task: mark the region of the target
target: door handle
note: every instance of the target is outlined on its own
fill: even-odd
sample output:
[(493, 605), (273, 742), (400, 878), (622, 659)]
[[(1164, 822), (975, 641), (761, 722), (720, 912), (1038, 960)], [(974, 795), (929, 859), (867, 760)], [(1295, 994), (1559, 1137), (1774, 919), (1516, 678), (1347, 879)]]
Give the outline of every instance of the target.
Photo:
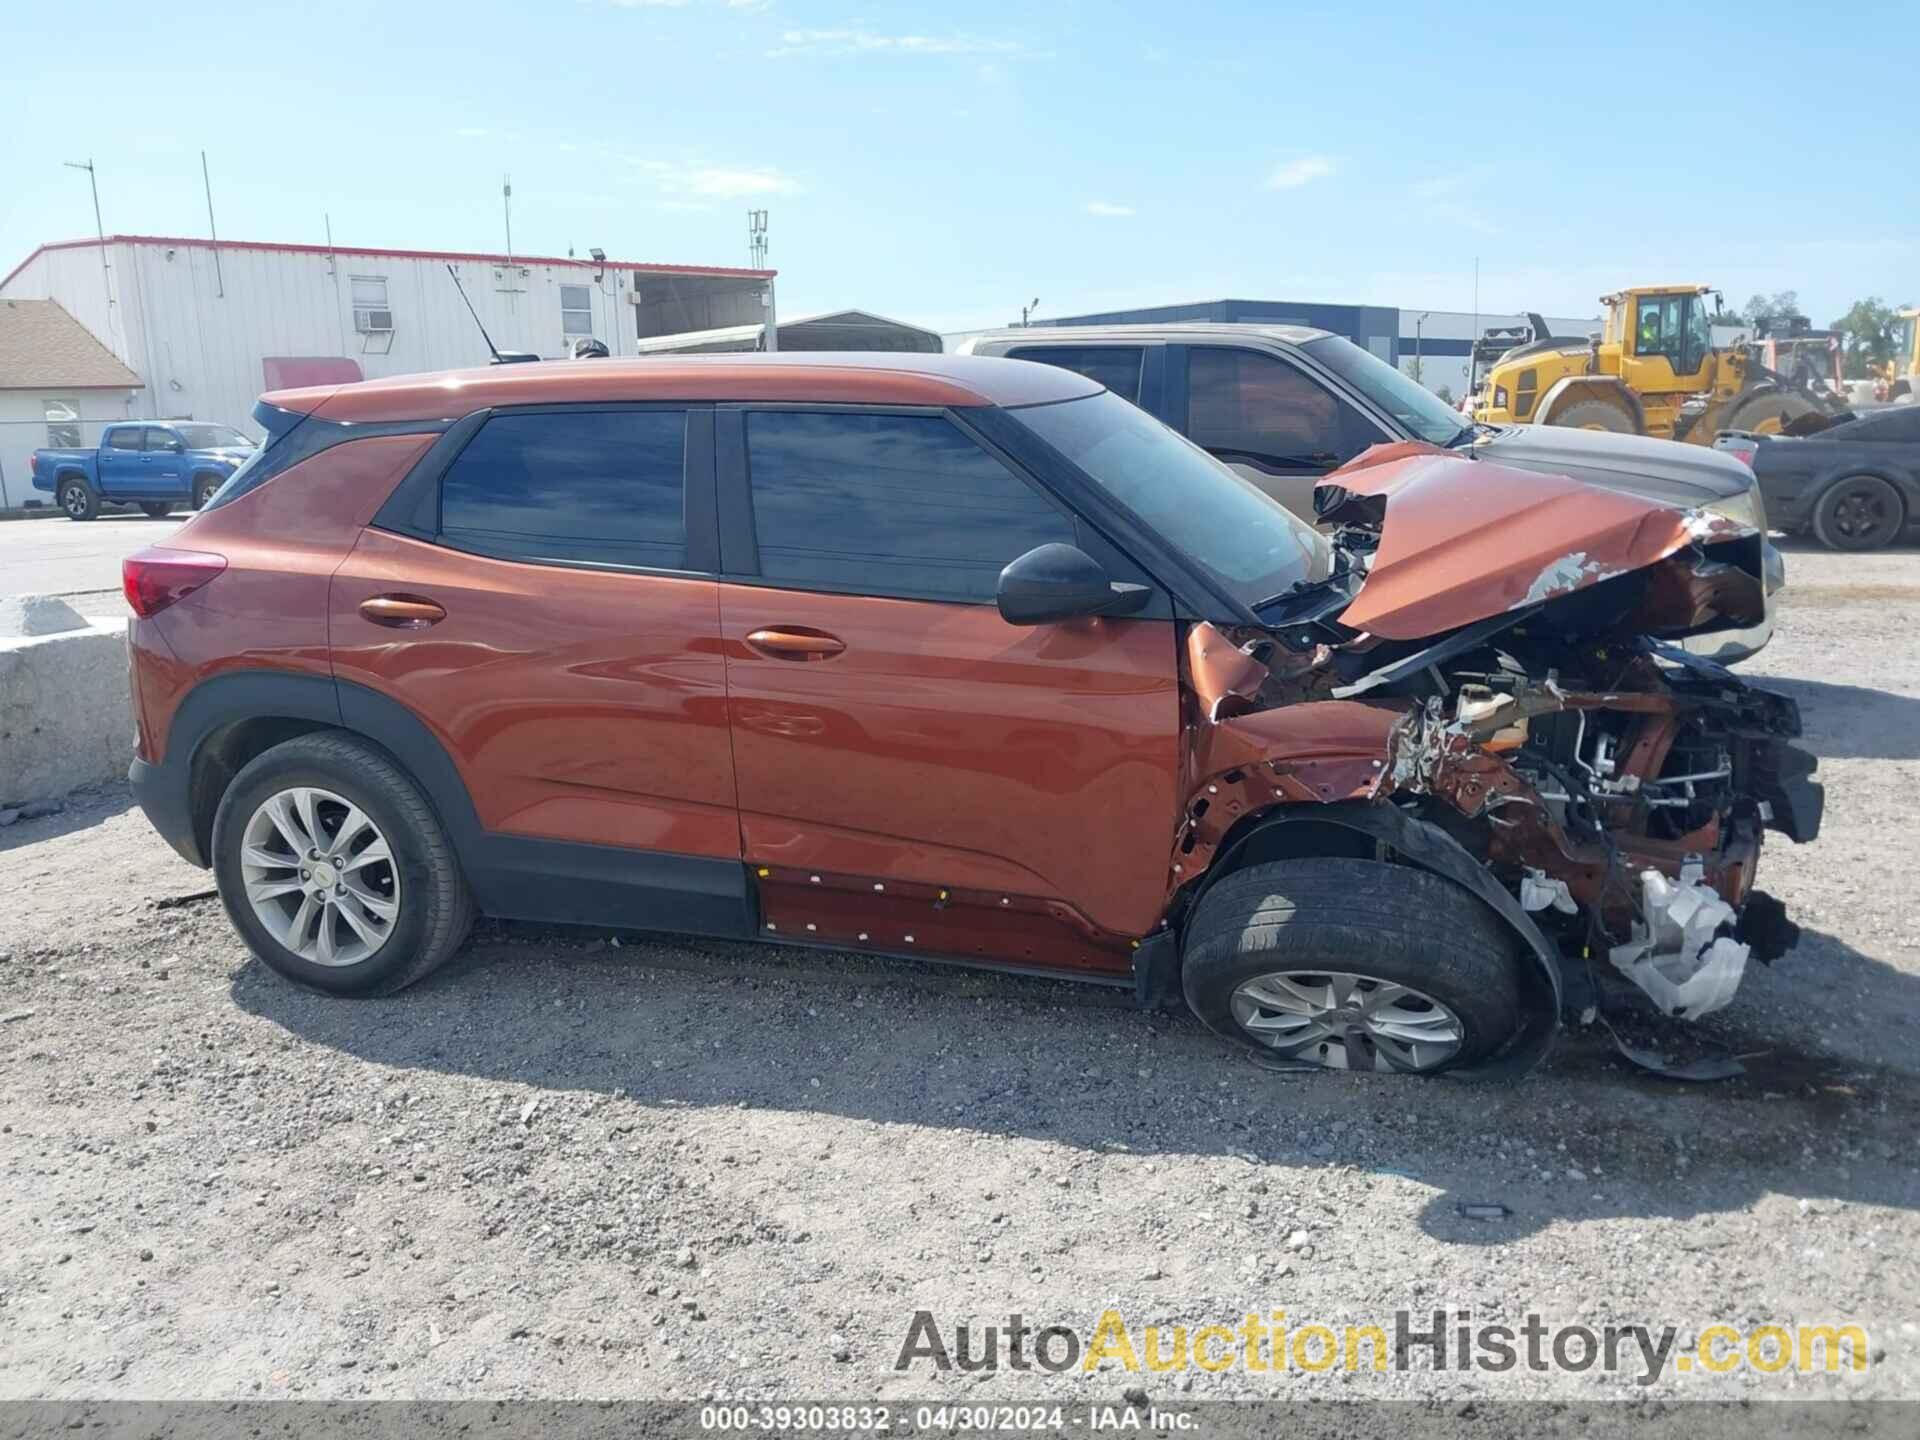
[(446, 618), (446, 611), (439, 604), (416, 596), (384, 595), (366, 599), (358, 607), (362, 617), (373, 623), (395, 629), (424, 629)]
[(817, 661), (829, 659), (843, 652), (846, 647), (843, 641), (828, 633), (803, 627), (769, 627), (755, 630), (746, 637), (748, 646), (771, 658), (794, 661)]

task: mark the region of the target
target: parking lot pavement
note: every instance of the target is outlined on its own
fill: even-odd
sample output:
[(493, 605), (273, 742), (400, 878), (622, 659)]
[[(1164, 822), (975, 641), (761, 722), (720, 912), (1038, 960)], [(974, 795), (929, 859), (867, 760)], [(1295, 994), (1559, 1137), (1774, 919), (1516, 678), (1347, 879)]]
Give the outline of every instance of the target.
[(0, 523), (0, 594), (86, 595), (120, 591), (120, 560), (144, 546), (163, 542), (179, 529), (191, 512), (181, 509), (165, 520), (150, 519), (138, 510), (105, 512), (92, 522), (73, 522), (62, 517)]
[[(1645, 1038), (1745, 1055), (1746, 1079), (1688, 1088), (1628, 1070), (1591, 1031), (1570, 1034), (1545, 1069), (1513, 1087), (1361, 1076), (1282, 1076), (1255, 1069), (1185, 1016), (1142, 1016), (1111, 991), (817, 952), (487, 925), (444, 972), (390, 1000), (335, 1001), (289, 987), (246, 957), (200, 873), (174, 857), (119, 794), (0, 831), (0, 1396), (697, 1397), (1115, 1401), (1136, 1384), (1156, 1398), (1425, 1396), (1459, 1407), (1486, 1397), (1920, 1398), (1920, 884), (1910, 863), (1920, 755), (1920, 554), (1852, 558), (1795, 550), (1779, 639), (1750, 668), (1799, 698), (1828, 789), (1827, 828), (1811, 848), (1770, 842), (1759, 876), (1808, 927), (1798, 950), (1750, 974), (1735, 1004), (1695, 1031), (1646, 1022)], [(1873, 1361), (1858, 1375), (1667, 1374), (1643, 1389), (1630, 1374), (1442, 1371), (1160, 1375), (895, 1371), (911, 1318), (1090, 1328), (1108, 1305), (1132, 1324), (1209, 1324), (1284, 1309), (1293, 1323), (1392, 1323), (1393, 1311), (1678, 1326), (1683, 1345), (1710, 1325), (1850, 1321), (1868, 1329)], [(1505, 1218), (1469, 1218), (1460, 1204), (1504, 1206)]]

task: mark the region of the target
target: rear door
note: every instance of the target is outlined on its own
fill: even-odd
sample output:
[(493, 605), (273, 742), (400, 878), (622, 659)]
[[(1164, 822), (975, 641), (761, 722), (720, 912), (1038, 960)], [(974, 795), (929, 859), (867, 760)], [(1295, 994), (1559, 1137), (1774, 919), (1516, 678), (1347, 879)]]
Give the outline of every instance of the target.
[(433, 730), (461, 773), (486, 832), (574, 848), (551, 852), (551, 867), (604, 863), (576, 847), (619, 847), (628, 877), (660, 876), (660, 912), (625, 919), (683, 929), (711, 929), (672, 902), (675, 886), (704, 872), (673, 857), (735, 861), (719, 881), (739, 890), (739, 836), (719, 643), (710, 409), (685, 404), (531, 408), (493, 413), (450, 458), (438, 449), (422, 461), (422, 475), (443, 464), (436, 495), (406, 510), (419, 525), (367, 529), (331, 582), (329, 634), (336, 677), (400, 701)]
[[(1059, 504), (945, 413), (744, 407), (718, 412), (718, 444), (724, 568), (721, 611), (744, 853), (756, 871), (768, 937), (1015, 963), (1056, 970), (1124, 973), (1133, 939), (1156, 923), (1166, 891), (1166, 846), (1176, 814), (1178, 713), (1173, 622), (1169, 619), (1096, 619), (1028, 628), (1005, 624), (993, 602), (1000, 568), (1040, 543), (1099, 544)], [(1137, 578), (1118, 557), (1099, 552), (1120, 579)]]
[(1184, 383), (1184, 414), (1177, 428), (1310, 524), (1315, 521), (1312, 490), (1326, 473), (1389, 437), (1381, 427), (1304, 368), (1267, 351), (1227, 345), (1177, 346), (1168, 364)]
[(145, 461), (143, 438), (144, 427), (139, 425), (121, 425), (107, 428), (103, 433), (97, 454), (96, 472), (102, 494), (110, 496), (140, 493), (142, 467)]

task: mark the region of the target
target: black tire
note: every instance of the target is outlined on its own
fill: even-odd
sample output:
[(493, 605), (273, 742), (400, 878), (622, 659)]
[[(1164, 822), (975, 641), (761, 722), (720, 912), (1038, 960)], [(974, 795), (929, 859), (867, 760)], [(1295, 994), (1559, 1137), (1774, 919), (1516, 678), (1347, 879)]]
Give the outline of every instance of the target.
[(1346, 858), (1311, 858), (1251, 866), (1220, 879), (1201, 899), (1186, 931), (1182, 977), (1185, 997), (1198, 1018), (1216, 1033), (1268, 1056), (1277, 1053), (1236, 1021), (1232, 1000), (1238, 988), (1263, 975), (1317, 976), (1339, 971), (1364, 976), (1377, 983), (1410, 986), (1454, 1014), (1460, 1029), (1458, 1049), (1442, 1056), (1439, 1046), (1411, 1058), (1357, 1035), (1365, 1054), (1352, 1064), (1344, 1038), (1331, 1037), (1295, 1059), (1337, 1068), (1412, 1070), (1428, 1074), (1473, 1063), (1499, 1050), (1520, 1028), (1523, 1020), (1517, 940), (1488, 906), (1451, 880), (1413, 867)]
[(77, 521), (90, 521), (96, 518), (100, 512), (100, 497), (91, 485), (77, 477), (68, 477), (59, 481), (57, 491), (57, 499), (60, 506), (70, 519)]
[(1612, 433), (1629, 434), (1639, 433), (1632, 416), (1618, 405), (1603, 399), (1590, 399), (1577, 402), (1557, 412), (1549, 424), (1557, 427), (1607, 431)]
[(1839, 551), (1864, 551), (1882, 548), (1893, 542), (1904, 528), (1906, 516), (1901, 495), (1892, 484), (1877, 475), (1842, 476), (1821, 493), (1812, 510), (1810, 528), (1815, 538), (1828, 548)]
[(173, 507), (171, 502), (153, 501), (139, 502), (139, 507), (149, 518), (163, 519), (171, 514)]
[[(215, 877), (227, 914), (254, 954), (276, 972), (304, 986), (339, 995), (390, 994), (417, 982), (445, 962), (465, 939), (475, 914), (472, 899), (447, 834), (423, 794), (386, 754), (355, 737), (338, 732), (318, 732), (286, 741), (262, 753), (241, 770), (222, 796), (215, 817), (212, 842)], [(351, 965), (325, 966), (301, 957), (273, 936), (255, 913), (241, 877), (240, 852), (246, 824), (260, 805), (277, 792), (302, 784), (331, 791), (363, 810), (390, 845), (399, 879), (399, 909), (386, 940), (370, 955)]]
[(224, 482), (221, 476), (208, 474), (196, 477), (193, 484), (191, 497), (192, 507), (195, 511), (205, 508), (208, 501)]

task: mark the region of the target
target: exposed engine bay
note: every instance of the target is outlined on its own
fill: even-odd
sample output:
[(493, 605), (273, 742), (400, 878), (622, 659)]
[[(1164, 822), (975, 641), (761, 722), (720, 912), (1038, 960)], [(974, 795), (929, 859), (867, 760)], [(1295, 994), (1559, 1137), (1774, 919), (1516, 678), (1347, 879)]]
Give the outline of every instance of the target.
[[(1404, 471), (1368, 494), (1330, 483), (1316, 496), (1333, 529), (1329, 572), (1262, 607), (1263, 629), (1195, 626), (1188, 636), (1188, 673), (1196, 701), (1193, 800), (1175, 839), (1175, 875), (1199, 873), (1273, 806), (1385, 804), (1442, 831), (1493, 876), (1558, 955), (1565, 972), (1587, 971), (1597, 984), (1575, 988), (1592, 1005), (1602, 970), (1637, 987), (1663, 1014), (1691, 1020), (1728, 1004), (1750, 959), (1770, 961), (1790, 948), (1797, 933), (1779, 904), (1753, 884), (1766, 831), (1805, 843), (1818, 833), (1822, 803), (1813, 756), (1788, 743), (1801, 732), (1797, 706), (1673, 645), (1678, 638), (1753, 622), (1764, 606), (1759, 533), (1720, 518), (1591, 490), (1557, 492), (1534, 534), (1504, 537), (1519, 561), (1497, 571), (1403, 543), (1395, 546), (1394, 492), (1409, 483)], [(1586, 545), (1558, 553), (1566, 530), (1591, 520)], [(1408, 576), (1429, 600), (1403, 604)]]

